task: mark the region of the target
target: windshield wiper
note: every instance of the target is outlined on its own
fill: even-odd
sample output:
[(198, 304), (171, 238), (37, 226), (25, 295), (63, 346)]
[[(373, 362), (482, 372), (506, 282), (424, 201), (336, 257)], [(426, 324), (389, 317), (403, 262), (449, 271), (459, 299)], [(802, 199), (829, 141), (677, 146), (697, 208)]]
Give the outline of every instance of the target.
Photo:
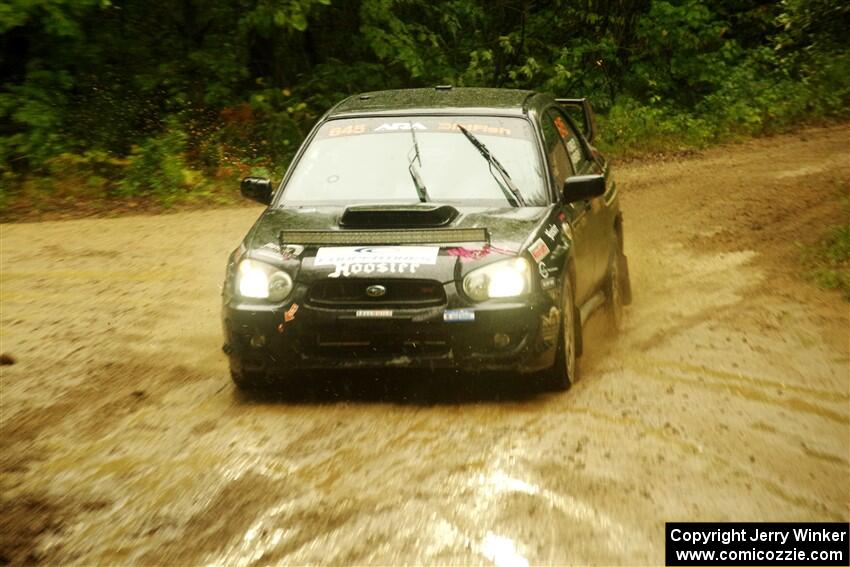
[(427, 202), (429, 199), (425, 185), (418, 168), (414, 166), (417, 160), (420, 168), (422, 166), (418, 143), (416, 138), (414, 129), (412, 123), (410, 125), (410, 130), (413, 141), (413, 148), (410, 149), (414, 151), (414, 155), (409, 158), (409, 165), (408, 169), (415, 186), (420, 202)]
[[(458, 125), (457, 127), (488, 162), (491, 175), (493, 176), (509, 203), (514, 207), (526, 206), (524, 200), (519, 190), (514, 183), (506, 170), (492, 154), (489, 150), (481, 141), (462, 126)], [(494, 166), (501, 176), (504, 184), (499, 179), (493, 171)]]

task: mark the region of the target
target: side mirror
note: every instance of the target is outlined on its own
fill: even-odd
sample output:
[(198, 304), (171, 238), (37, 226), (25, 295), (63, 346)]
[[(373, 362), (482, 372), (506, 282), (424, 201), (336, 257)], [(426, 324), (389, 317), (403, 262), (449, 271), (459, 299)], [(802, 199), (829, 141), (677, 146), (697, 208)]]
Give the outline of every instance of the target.
[(272, 185), (270, 180), (266, 178), (254, 177), (245, 177), (241, 182), (240, 187), (240, 191), (243, 196), (268, 206), (271, 202), (272, 192)]
[(565, 181), (563, 191), (563, 195), (566, 203), (576, 202), (600, 196), (604, 194), (606, 189), (604, 176), (600, 174), (572, 176)]

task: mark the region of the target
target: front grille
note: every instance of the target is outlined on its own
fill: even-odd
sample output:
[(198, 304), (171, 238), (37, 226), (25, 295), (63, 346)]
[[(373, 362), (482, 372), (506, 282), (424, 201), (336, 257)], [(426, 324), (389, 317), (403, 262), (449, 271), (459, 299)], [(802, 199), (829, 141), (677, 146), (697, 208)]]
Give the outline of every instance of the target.
[(435, 329), (424, 328), (412, 333), (398, 332), (379, 332), (340, 328), (336, 329), (325, 329), (318, 332), (314, 340), (304, 345), (304, 351), (309, 356), (336, 358), (348, 360), (393, 356), (437, 356), (446, 355), (450, 349), (449, 342), (444, 334)]
[[(313, 283), (307, 300), (313, 305), (330, 307), (367, 306), (372, 305), (386, 307), (396, 306), (403, 307), (421, 307), (442, 305), (447, 301), (443, 287), (439, 282), (428, 280), (378, 280), (356, 279), (329, 279)], [(384, 295), (377, 297), (370, 297), (366, 290), (371, 286), (382, 286), (386, 290)]]

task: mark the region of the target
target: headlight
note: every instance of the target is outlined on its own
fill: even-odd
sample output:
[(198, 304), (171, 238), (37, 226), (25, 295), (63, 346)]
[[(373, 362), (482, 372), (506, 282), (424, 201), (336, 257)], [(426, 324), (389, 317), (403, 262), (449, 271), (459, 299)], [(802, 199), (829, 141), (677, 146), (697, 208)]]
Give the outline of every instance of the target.
[(291, 277), (285, 272), (278, 269), (273, 266), (255, 260), (245, 259), (239, 265), (236, 278), (236, 286), (239, 295), (245, 298), (265, 299), (271, 302), (279, 302), (288, 297), (292, 290), (293, 284)]
[(513, 297), (521, 295), (528, 292), (530, 288), (531, 275), (528, 263), (524, 258), (517, 258), (509, 260), (497, 262), (470, 272), (463, 281), (464, 292), (472, 299), (476, 301), (481, 301), (492, 298)]

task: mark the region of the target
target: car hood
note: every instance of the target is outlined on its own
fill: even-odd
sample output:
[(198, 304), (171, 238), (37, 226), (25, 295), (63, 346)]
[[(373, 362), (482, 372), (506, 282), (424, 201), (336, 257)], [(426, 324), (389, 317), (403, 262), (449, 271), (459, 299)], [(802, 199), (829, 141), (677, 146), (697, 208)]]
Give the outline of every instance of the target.
[[(436, 260), (419, 265), (414, 275), (402, 272), (401, 276), (434, 279), (445, 282), (450, 281), (467, 272), (470, 268), (500, 259), (517, 255), (533, 234), (537, 234), (551, 207), (478, 207), (450, 205), (457, 212), (440, 218), (438, 229), (451, 228), (486, 228), (491, 236), (489, 246), (482, 242), (459, 245), (440, 245)], [(337, 231), (344, 230), (340, 224), (346, 225), (346, 206), (333, 207), (294, 207), (266, 209), (247, 236), (244, 244), (248, 252), (254, 257), (279, 264), (276, 258), (281, 258), (284, 265), (299, 271), (301, 280), (326, 277), (334, 273), (334, 267), (318, 263), (314, 260), (321, 246), (306, 246), (298, 242), (280, 242), (281, 230), (306, 230)], [(392, 225), (395, 231), (423, 227), (414, 220), (407, 226)], [(377, 277), (379, 273), (370, 271), (369, 273), (344, 274), (348, 277)], [(387, 218), (399, 218), (392, 206), (385, 210)], [(383, 274), (389, 277), (400, 277), (394, 272)], [(401, 207), (408, 211), (416, 207)], [(356, 227), (360, 230), (369, 230), (365, 227)]]

